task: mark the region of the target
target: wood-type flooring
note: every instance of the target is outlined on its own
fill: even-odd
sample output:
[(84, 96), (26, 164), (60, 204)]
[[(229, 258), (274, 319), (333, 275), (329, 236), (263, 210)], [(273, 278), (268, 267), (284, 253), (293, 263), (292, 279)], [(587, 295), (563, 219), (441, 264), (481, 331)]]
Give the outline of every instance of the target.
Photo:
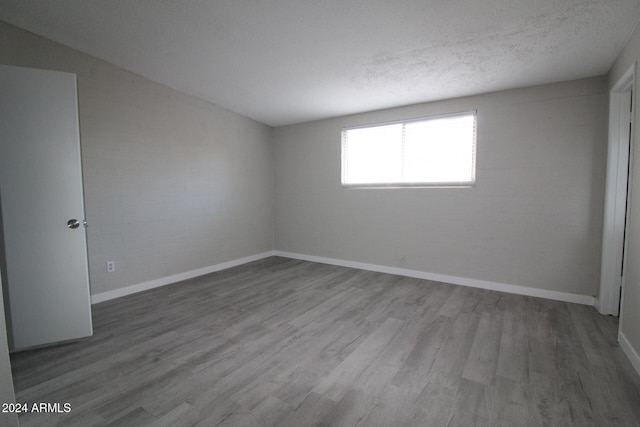
[[(59, 403), (63, 413), (27, 413), (19, 416), (20, 426), (222, 426), (361, 426), (565, 426), (640, 426), (640, 379), (616, 342), (617, 319), (600, 315), (591, 307), (303, 261), (274, 257), (93, 306), (95, 336), (78, 342), (11, 355), (17, 401), (23, 403)], [(70, 404), (70, 412), (64, 413), (64, 403)]]

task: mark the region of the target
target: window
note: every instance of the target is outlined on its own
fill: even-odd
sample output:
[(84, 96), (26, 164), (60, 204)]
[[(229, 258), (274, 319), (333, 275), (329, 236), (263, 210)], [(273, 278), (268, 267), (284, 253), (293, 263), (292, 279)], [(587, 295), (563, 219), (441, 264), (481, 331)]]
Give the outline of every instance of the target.
[(476, 112), (465, 113), (369, 126), (343, 129), (342, 134), (342, 184), (346, 187), (399, 187), (422, 186), (472, 186), (475, 181)]

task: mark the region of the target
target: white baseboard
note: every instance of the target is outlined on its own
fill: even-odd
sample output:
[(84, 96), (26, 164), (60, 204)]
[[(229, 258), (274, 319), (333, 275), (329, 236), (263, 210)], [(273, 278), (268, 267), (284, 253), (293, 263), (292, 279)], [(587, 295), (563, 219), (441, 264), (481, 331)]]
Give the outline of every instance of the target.
[(239, 259), (149, 281), (105, 292), (95, 294), (91, 296), (91, 303), (95, 304), (128, 295), (163, 286), (255, 261), (272, 256), (276, 256), (360, 269), (404, 276), (496, 291), (536, 297), (594, 306), (596, 299), (591, 296), (568, 293), (493, 282), (426, 272), (401, 268), (329, 258), (274, 250), (261, 253)]
[(595, 296), (593, 305), (599, 313), (605, 315), (610, 314), (604, 312), (604, 307), (603, 307), (599, 298), (596, 297)]
[(90, 303), (95, 304), (124, 296), (167, 285), (207, 274), (230, 268), (269, 257), (275, 255), (275, 251), (270, 251), (210, 266), (190, 271), (169, 276), (117, 289), (92, 295)]
[(618, 337), (618, 341), (623, 351), (639, 375), (640, 375), (640, 356), (637, 351), (636, 351), (623, 333), (619, 331)]
[(596, 299), (592, 296), (562, 292), (534, 288), (487, 281), (432, 273), (401, 268), (335, 259), (302, 254), (285, 252), (276, 250), (273, 255), (283, 257), (348, 267), (372, 271), (405, 276), (471, 287), (542, 298), (585, 305), (593, 306)]

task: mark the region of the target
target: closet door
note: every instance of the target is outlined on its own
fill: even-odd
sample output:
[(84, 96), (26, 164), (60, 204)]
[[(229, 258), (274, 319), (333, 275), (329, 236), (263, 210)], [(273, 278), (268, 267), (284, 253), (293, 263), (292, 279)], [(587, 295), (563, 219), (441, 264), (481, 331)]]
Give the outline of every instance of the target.
[(14, 67), (0, 66), (0, 200), (2, 217), (3, 275), (10, 347), (12, 351), (91, 336), (92, 330), (87, 252), (78, 121), (76, 78), (74, 74)]

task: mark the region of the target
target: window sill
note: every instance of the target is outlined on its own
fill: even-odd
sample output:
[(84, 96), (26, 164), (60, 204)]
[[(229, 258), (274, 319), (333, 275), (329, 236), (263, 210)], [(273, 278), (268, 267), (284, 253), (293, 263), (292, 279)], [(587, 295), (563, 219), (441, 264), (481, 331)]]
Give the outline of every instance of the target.
[(343, 189), (408, 189), (431, 188), (475, 188), (475, 182), (457, 182), (455, 183), (414, 183), (416, 184), (408, 183), (393, 183), (377, 184), (343, 184), (341, 185)]

